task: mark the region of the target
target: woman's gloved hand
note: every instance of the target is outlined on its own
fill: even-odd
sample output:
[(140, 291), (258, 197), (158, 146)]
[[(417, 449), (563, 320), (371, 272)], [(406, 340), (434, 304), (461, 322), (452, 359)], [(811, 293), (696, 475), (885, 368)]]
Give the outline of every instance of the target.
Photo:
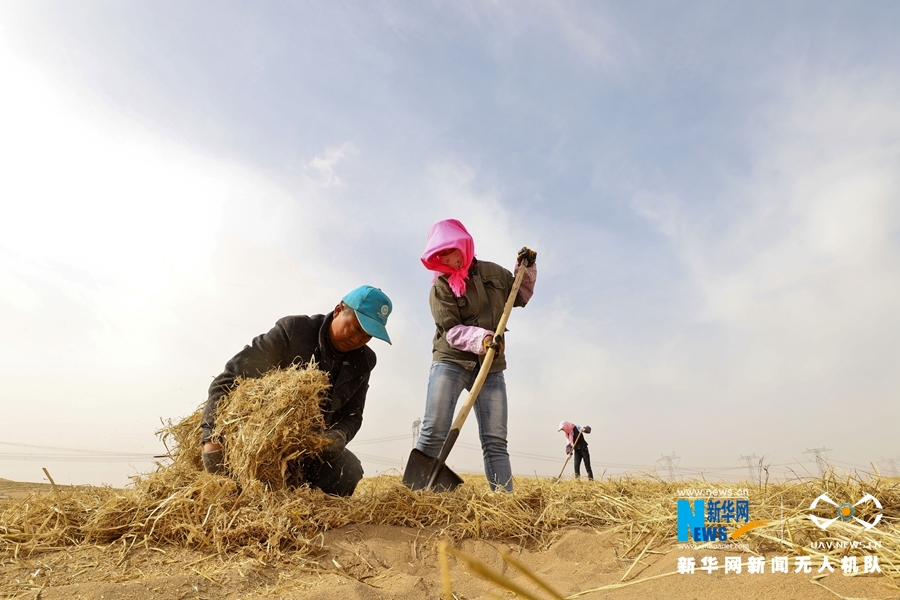
[(536, 262), (536, 251), (530, 249), (526, 246), (521, 249), (518, 253), (517, 258), (517, 264), (523, 264), (527, 267), (530, 266)]
[(493, 348), (497, 357), (502, 356), (505, 346), (503, 336), (496, 336), (489, 334), (484, 337), (482, 342), (485, 355), (488, 349)]

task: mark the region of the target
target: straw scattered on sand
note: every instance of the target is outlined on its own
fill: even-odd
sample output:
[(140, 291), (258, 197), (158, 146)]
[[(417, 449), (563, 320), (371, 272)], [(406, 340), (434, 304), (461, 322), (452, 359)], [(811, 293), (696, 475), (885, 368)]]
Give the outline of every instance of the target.
[[(220, 411), (220, 435), (227, 441), (229, 477), (207, 475), (200, 466), (199, 412), (163, 430), (172, 459), (150, 475), (138, 477), (128, 490), (104, 487), (64, 488), (0, 505), (0, 555), (13, 560), (52, 550), (98, 544), (121, 544), (124, 552), (133, 547), (162, 548), (168, 545), (219, 554), (230, 553), (270, 561), (311, 554), (319, 548), (322, 532), (351, 524), (389, 525), (437, 530), (433, 541), (470, 539), (503, 540), (534, 549), (547, 548), (565, 527), (585, 527), (627, 534), (630, 547), (626, 555), (635, 559), (659, 547), (670, 546), (676, 535), (676, 502), (680, 489), (717, 487), (705, 481), (670, 482), (651, 477), (626, 477), (590, 482), (518, 477), (512, 494), (490, 492), (484, 477), (466, 475), (464, 484), (449, 494), (408, 490), (395, 475), (364, 479), (350, 498), (331, 497), (307, 487), (291, 488), (285, 478), (288, 462), (316, 452), (324, 443), (318, 407), (328, 379), (316, 370), (297, 368), (242, 382)], [(721, 485), (748, 488), (751, 519), (769, 522), (743, 536), (755, 553), (809, 554), (812, 542), (880, 541), (878, 553), (882, 571), (892, 579), (900, 574), (900, 535), (896, 529), (900, 510), (899, 484), (882, 478), (840, 477), (833, 473), (821, 478), (759, 485), (744, 482)], [(883, 520), (869, 531), (852, 522), (836, 522), (824, 532), (807, 518), (810, 501), (824, 492), (832, 498), (852, 502), (869, 493), (881, 500)], [(847, 548), (821, 549), (818, 553), (840, 561), (840, 556), (870, 554), (872, 550)], [(860, 504), (856, 517), (872, 519), (875, 508)]]

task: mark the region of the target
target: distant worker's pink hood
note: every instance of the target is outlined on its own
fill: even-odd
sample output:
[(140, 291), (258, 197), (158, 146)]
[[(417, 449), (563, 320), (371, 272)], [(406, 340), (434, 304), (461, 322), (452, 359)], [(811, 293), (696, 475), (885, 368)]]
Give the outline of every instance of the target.
[(573, 422), (563, 421), (559, 425), (559, 430), (564, 432), (569, 443), (574, 445), (574, 438), (573, 431), (576, 426)]

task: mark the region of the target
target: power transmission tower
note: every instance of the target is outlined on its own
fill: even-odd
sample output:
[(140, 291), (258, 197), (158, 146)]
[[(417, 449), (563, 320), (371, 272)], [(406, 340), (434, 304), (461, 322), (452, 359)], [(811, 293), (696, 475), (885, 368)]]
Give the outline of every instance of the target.
[(817, 465), (820, 471), (820, 476), (824, 476), (827, 468), (827, 460), (823, 455), (832, 450), (824, 447), (819, 447), (821, 448), (807, 449), (803, 454), (813, 454)]
[(674, 480), (675, 476), (675, 471), (676, 461), (680, 459), (680, 457), (676, 456), (674, 452), (670, 455), (666, 456), (662, 456), (661, 460), (665, 461), (665, 468), (668, 468), (670, 480)]
[(888, 471), (892, 477), (897, 477), (900, 473), (900, 469), (898, 469), (898, 458), (889, 458), (887, 459), (882, 459), (881, 464), (888, 466)]
[(887, 460), (890, 466), (890, 470), (892, 474), (892, 476), (898, 476), (898, 466), (896, 460), (893, 458)]
[(749, 456), (742, 456), (738, 459), (743, 462), (744, 466), (748, 468), (748, 477), (749, 481), (759, 483), (759, 477), (754, 475), (754, 461), (760, 458), (754, 454)]
[(417, 418), (412, 424), (412, 446), (415, 447), (417, 440), (420, 435), (421, 427), (422, 422), (420, 418)]

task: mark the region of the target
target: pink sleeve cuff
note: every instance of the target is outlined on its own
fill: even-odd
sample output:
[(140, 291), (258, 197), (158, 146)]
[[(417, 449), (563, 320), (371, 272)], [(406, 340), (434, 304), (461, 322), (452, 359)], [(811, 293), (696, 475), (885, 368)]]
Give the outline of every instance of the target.
[[(532, 264), (526, 268), (517, 296), (518, 300), (520, 300), (522, 304), (526, 304), (533, 295), (537, 274), (536, 262)], [(517, 263), (514, 272), (514, 277), (517, 273), (520, 265)]]
[(449, 345), (454, 348), (461, 351), (474, 353), (482, 356), (485, 352), (483, 345), (484, 336), (493, 335), (493, 332), (476, 326), (468, 326), (460, 324), (453, 327), (447, 331), (446, 338)]

